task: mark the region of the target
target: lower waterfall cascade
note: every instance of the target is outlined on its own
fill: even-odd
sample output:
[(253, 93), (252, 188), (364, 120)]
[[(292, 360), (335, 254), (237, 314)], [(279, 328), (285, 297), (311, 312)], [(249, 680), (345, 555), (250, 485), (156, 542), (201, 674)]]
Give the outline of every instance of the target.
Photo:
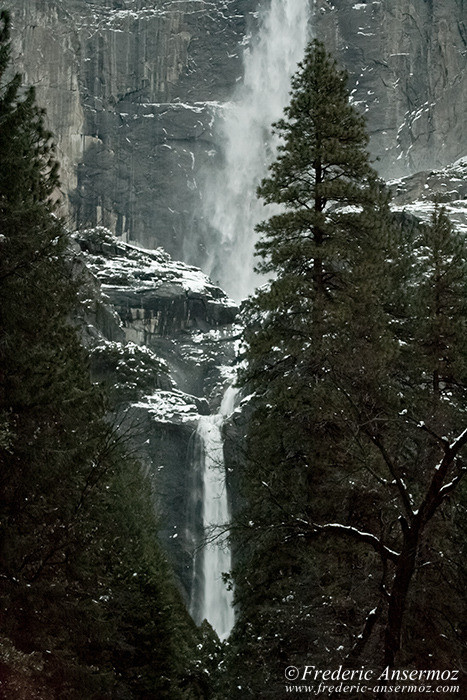
[[(206, 273), (216, 279), (237, 302), (252, 292), (258, 278), (254, 270), (254, 227), (264, 216), (264, 205), (256, 197), (256, 189), (277, 154), (280, 139), (271, 132), (271, 124), (280, 117), (288, 100), (291, 77), (303, 56), (310, 32), (311, 0), (272, 0), (264, 6), (259, 18), (258, 31), (243, 55), (244, 77), (232, 99), (218, 112), (217, 136), (222, 147), (223, 163), (221, 170), (214, 168), (209, 174), (204, 184), (203, 205), (206, 223), (220, 236), (220, 253), (213, 250), (207, 265)], [(223, 532), (230, 521), (225, 475), (222, 429), (224, 421), (233, 411), (237, 390), (230, 385), (224, 395), (218, 414), (200, 417), (193, 447), (191, 504), (188, 519), (187, 537), (194, 549), (190, 613), (198, 625), (206, 618), (221, 639), (227, 638), (234, 624), (233, 593), (224, 583), (222, 574), (231, 570), (231, 554), (227, 538)]]
[(222, 641), (227, 638), (234, 624), (233, 591), (227, 588), (223, 580), (223, 573), (228, 573), (231, 568), (231, 550), (224, 531), (230, 520), (230, 514), (227, 493), (223, 449), (222, 425), (233, 412), (238, 390), (230, 385), (224, 394), (218, 414), (200, 417), (195, 437), (196, 443), (194, 453), (195, 463), (193, 467), (200, 479), (201, 517), (203, 528), (203, 537), (196, 550), (194, 557), (193, 588), (191, 598), (190, 612), (198, 624), (207, 619)]

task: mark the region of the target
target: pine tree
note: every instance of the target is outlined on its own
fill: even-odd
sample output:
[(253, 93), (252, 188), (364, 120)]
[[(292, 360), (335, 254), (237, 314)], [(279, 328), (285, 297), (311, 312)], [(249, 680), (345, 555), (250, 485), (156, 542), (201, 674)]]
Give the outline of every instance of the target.
[[(91, 384), (84, 351), (68, 319), (77, 300), (77, 284), (73, 277), (67, 249), (67, 237), (63, 223), (57, 215), (53, 195), (58, 185), (57, 166), (50, 134), (44, 127), (44, 112), (36, 106), (33, 89), (23, 91), (19, 74), (5, 83), (5, 74), (9, 53), (9, 15), (3, 11), (0, 77), (0, 155), (2, 166), (0, 176), (0, 279), (1, 283), (0, 324), (0, 412), (6, 436), (2, 453), (2, 565), (4, 574), (10, 578), (32, 580), (54, 565), (69, 534), (68, 526), (79, 510), (80, 494), (85, 493), (98, 474), (106, 469), (102, 458), (106, 450), (101, 424), (90, 421), (90, 416), (101, 417), (105, 408), (100, 392)], [(13, 544), (9, 543), (11, 533), (17, 533)]]
[(124, 447), (127, 438), (111, 426), (108, 401), (101, 388), (91, 382), (88, 357), (75, 326), (79, 287), (64, 225), (57, 213), (58, 168), (50, 135), (32, 89), (22, 89), (20, 75), (6, 79), (10, 53), (8, 12), (0, 12), (0, 483), (0, 598), (3, 628), (0, 637), (0, 695), (11, 698), (32, 698), (197, 697), (188, 677), (197, 634), (176, 590), (169, 567), (157, 541), (157, 528), (150, 488)]
[[(245, 333), (247, 365), (240, 379), (252, 395), (245, 462), (241, 478), (245, 505), (234, 525), (234, 536), (247, 542), (238, 552), (235, 576), (240, 614), (232, 642), (238, 660), (232, 662), (233, 673), (244, 664), (247, 688), (254, 696), (271, 678), (254, 670), (288, 665), (321, 660), (340, 662), (394, 665), (411, 657), (414, 647), (401, 649), (402, 629), (410, 636), (406, 612), (424, 575), (416, 557), (446, 537), (446, 531), (435, 516), (464, 474), (459, 457), (467, 439), (462, 430), (464, 304), (465, 274), (463, 247), (443, 214), (436, 212), (431, 228), (399, 222), (390, 214), (388, 197), (370, 165), (364, 122), (350, 103), (345, 77), (319, 41), (313, 41), (292, 82), (291, 103), (275, 127), (283, 140), (279, 156), (257, 192), (267, 203), (279, 206), (259, 227), (259, 269), (273, 278), (248, 301)], [(424, 641), (432, 650), (446, 632), (445, 622)], [(455, 518), (443, 505), (443, 518)], [(440, 577), (435, 576), (437, 593), (441, 590)]]
[[(405, 610), (415, 610), (404, 632), (412, 640), (404, 654), (421, 655), (435, 644), (445, 659), (459, 659), (459, 611), (462, 607), (462, 570), (454, 543), (461, 541), (465, 525), (465, 509), (461, 505), (461, 480), (465, 472), (462, 455), (466, 441), (464, 408), (466, 399), (467, 357), (464, 340), (467, 327), (466, 285), (467, 281), (467, 252), (464, 239), (453, 227), (444, 209), (435, 206), (430, 224), (420, 226), (412, 239), (412, 263), (405, 282), (407, 300), (405, 304), (406, 322), (396, 319), (397, 333), (401, 347), (400, 357), (392, 380), (399, 389), (401, 400), (399, 410), (384, 427), (378, 439), (378, 447), (387, 449), (386, 458), (396, 481), (401, 502), (399, 519), (402, 533), (399, 559), (396, 565), (385, 633), (385, 662), (392, 665), (400, 655)], [(415, 634), (411, 629), (419, 629), (418, 642), (414, 642)], [(422, 622), (429, 614), (430, 624)], [(448, 590), (445, 585), (447, 578), (451, 583)]]
[[(250, 305), (252, 310), (251, 332), (247, 331), (249, 369), (247, 375), (249, 386), (260, 392), (265, 388), (271, 397), (277, 384), (281, 421), (284, 416), (284, 375), (287, 376), (287, 392), (297, 425), (297, 399), (304, 405), (303, 432), (309, 433), (309, 416), (314, 404), (320, 413), (320, 424), (328, 412), (324, 406), (329, 400), (328, 387), (321, 397), (317, 388), (330, 368), (330, 362), (337, 366), (339, 351), (335, 337), (352, 317), (362, 314), (382, 314), (378, 306), (368, 307), (382, 292), (384, 281), (379, 274), (384, 264), (384, 242), (387, 213), (387, 199), (370, 165), (366, 148), (368, 140), (363, 120), (349, 103), (346, 76), (317, 40), (309, 47), (303, 63), (292, 81), (292, 99), (285, 111), (287, 118), (274, 125), (283, 140), (279, 156), (258, 191), (265, 203), (279, 205), (282, 209), (257, 227), (262, 237), (256, 248), (261, 259), (258, 270), (275, 276), (268, 286), (257, 292)], [(331, 406), (326, 430), (335, 422)], [(278, 402), (270, 400), (273, 412)], [(366, 331), (376, 328), (366, 323)], [(316, 448), (316, 432), (312, 440)]]
[(431, 377), (431, 387), (424, 381), (425, 388), (429, 388), (435, 399), (458, 388), (458, 380), (466, 376), (466, 355), (462, 341), (465, 330), (466, 301), (465, 296), (465, 240), (454, 228), (444, 208), (435, 206), (430, 224), (422, 228), (421, 235), (417, 242), (418, 258), (416, 273), (419, 279), (416, 296), (413, 302), (416, 333), (414, 339), (421, 349), (423, 358), (419, 363), (419, 370), (426, 376)]
[[(242, 548), (237, 569), (237, 600), (242, 613), (238, 627), (240, 640), (239, 659), (245, 649), (249, 664), (265, 667), (260, 658), (253, 656), (243, 640), (250, 638), (257, 654), (275, 652), (277, 659), (285, 659), (296, 651), (328, 646), (346, 623), (345, 594), (337, 601), (338, 584), (329, 585), (330, 576), (342, 578), (346, 555), (324, 575), (317, 561), (329, 561), (329, 543), (316, 543), (313, 556), (299, 524), (328, 516), (353, 518), (353, 496), (342, 489), (343, 480), (360, 468), (365, 456), (349, 448), (355, 425), (344, 411), (348, 386), (358, 377), (362, 398), (386, 370), (394, 352), (385, 332), (385, 311), (379, 303), (388, 286), (387, 263), (391, 242), (387, 196), (370, 164), (364, 120), (349, 103), (346, 74), (337, 67), (320, 42), (313, 41), (292, 81), (291, 101), (283, 119), (273, 126), (283, 139), (279, 155), (258, 191), (265, 203), (279, 206), (257, 229), (261, 235), (257, 248), (260, 259), (259, 270), (274, 277), (249, 300), (246, 332), (248, 366), (241, 377), (249, 392), (254, 391), (243, 482), (247, 508), (237, 523), (241, 533), (251, 532), (251, 547)], [(373, 361), (371, 376), (360, 369), (371, 358), (375, 340), (381, 349)], [(333, 592), (338, 606), (326, 608), (322, 600)], [(262, 571), (257, 585), (252, 586), (250, 570)], [(335, 622), (340, 604), (342, 622)], [(265, 646), (254, 641), (259, 634)], [(321, 640), (317, 635), (318, 624), (322, 632)]]

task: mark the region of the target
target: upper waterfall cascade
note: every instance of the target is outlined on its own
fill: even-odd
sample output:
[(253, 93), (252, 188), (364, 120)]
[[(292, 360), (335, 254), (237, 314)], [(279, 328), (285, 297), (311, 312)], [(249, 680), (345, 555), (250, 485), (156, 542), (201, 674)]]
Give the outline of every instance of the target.
[(254, 270), (255, 225), (268, 215), (262, 202), (257, 199), (256, 190), (261, 180), (267, 173), (268, 166), (276, 157), (279, 140), (271, 131), (271, 124), (281, 117), (289, 98), (290, 80), (304, 54), (309, 34), (310, 0), (272, 0), (261, 19), (258, 34), (244, 54), (244, 79), (233, 98), (223, 109), (218, 127), (218, 137), (223, 149), (223, 164), (221, 170), (213, 172), (205, 183), (204, 202), (205, 219), (220, 237), (220, 251), (214, 248), (205, 271), (218, 281), (237, 302), (253, 291), (258, 278)]
[(233, 594), (224, 583), (222, 574), (231, 571), (231, 551), (223, 531), (230, 519), (230, 515), (227, 495), (224, 463), (222, 427), (225, 420), (233, 411), (238, 390), (230, 386), (225, 392), (218, 414), (200, 417), (196, 436), (198, 448), (195, 452), (195, 470), (199, 471), (202, 482), (202, 521), (204, 533), (204, 546), (196, 552), (194, 566), (194, 582), (190, 612), (198, 623), (206, 618), (222, 640), (229, 635), (234, 623)]

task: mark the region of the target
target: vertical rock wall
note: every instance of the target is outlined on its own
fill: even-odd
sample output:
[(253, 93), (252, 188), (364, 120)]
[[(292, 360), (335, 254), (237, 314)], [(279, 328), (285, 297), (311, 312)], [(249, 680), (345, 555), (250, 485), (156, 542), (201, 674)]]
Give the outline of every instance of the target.
[[(151, 247), (162, 245), (174, 256), (182, 259), (189, 248), (191, 263), (199, 263), (205, 256), (197, 219), (201, 210), (198, 185), (202, 174), (220, 146), (212, 128), (218, 104), (228, 100), (242, 74), (242, 56), (258, 10), (269, 5), (267, 0), (12, 0), (4, 0), (13, 13), (15, 66), (24, 73), (26, 82), (37, 86), (39, 102), (47, 108), (51, 127), (58, 141), (63, 181), (71, 223), (78, 226), (104, 224), (121, 237)], [(350, 71), (354, 101), (367, 113), (372, 153), (379, 158), (377, 166), (384, 177), (394, 177), (446, 165), (464, 154), (466, 141), (464, 111), (467, 95), (466, 0), (310, 0), (315, 31)]]
[(354, 88), (354, 100), (367, 115), (369, 129), (372, 136), (371, 152), (379, 158), (378, 168), (384, 177), (398, 177), (426, 169), (440, 168), (464, 155), (467, 149), (466, 121), (464, 115), (467, 93), (467, 4), (461, 0), (315, 0), (315, 34), (327, 37), (328, 43), (349, 70)]
[(124, 238), (152, 247), (162, 245), (178, 258), (183, 254), (183, 237), (189, 234), (198, 195), (194, 176), (213, 147), (210, 131), (213, 110), (218, 102), (227, 99), (241, 74), (240, 47), (251, 12), (256, 4), (245, 0), (17, 0), (9, 5), (13, 16), (13, 55), (15, 68), (23, 73), (26, 83), (36, 85), (39, 104), (47, 107), (49, 122), (58, 142), (63, 187), (72, 224), (76, 226), (103, 224)]
[(62, 167), (62, 187), (65, 194), (75, 191), (77, 184), (77, 165), (81, 160), (84, 148), (85, 130), (85, 116), (79, 80), (79, 60), (80, 48), (76, 33), (70, 30), (71, 19), (68, 11), (63, 10), (66, 3), (47, 2), (39, 0), (25, 0), (14, 3), (1, 3), (11, 11), (13, 18), (13, 69), (22, 73), (25, 84), (35, 86), (39, 105), (47, 109), (48, 124), (53, 131), (58, 150), (57, 155)]

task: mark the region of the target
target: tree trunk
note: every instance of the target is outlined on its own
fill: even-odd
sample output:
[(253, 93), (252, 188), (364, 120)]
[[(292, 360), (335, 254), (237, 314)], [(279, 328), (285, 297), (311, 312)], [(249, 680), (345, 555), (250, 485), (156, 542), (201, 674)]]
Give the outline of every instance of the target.
[(396, 656), (400, 649), (402, 624), (407, 601), (408, 591), (414, 572), (420, 533), (419, 527), (405, 525), (403, 529), (404, 539), (401, 553), (397, 564), (395, 576), (391, 590), (388, 611), (388, 618), (385, 633), (384, 666), (394, 667)]

